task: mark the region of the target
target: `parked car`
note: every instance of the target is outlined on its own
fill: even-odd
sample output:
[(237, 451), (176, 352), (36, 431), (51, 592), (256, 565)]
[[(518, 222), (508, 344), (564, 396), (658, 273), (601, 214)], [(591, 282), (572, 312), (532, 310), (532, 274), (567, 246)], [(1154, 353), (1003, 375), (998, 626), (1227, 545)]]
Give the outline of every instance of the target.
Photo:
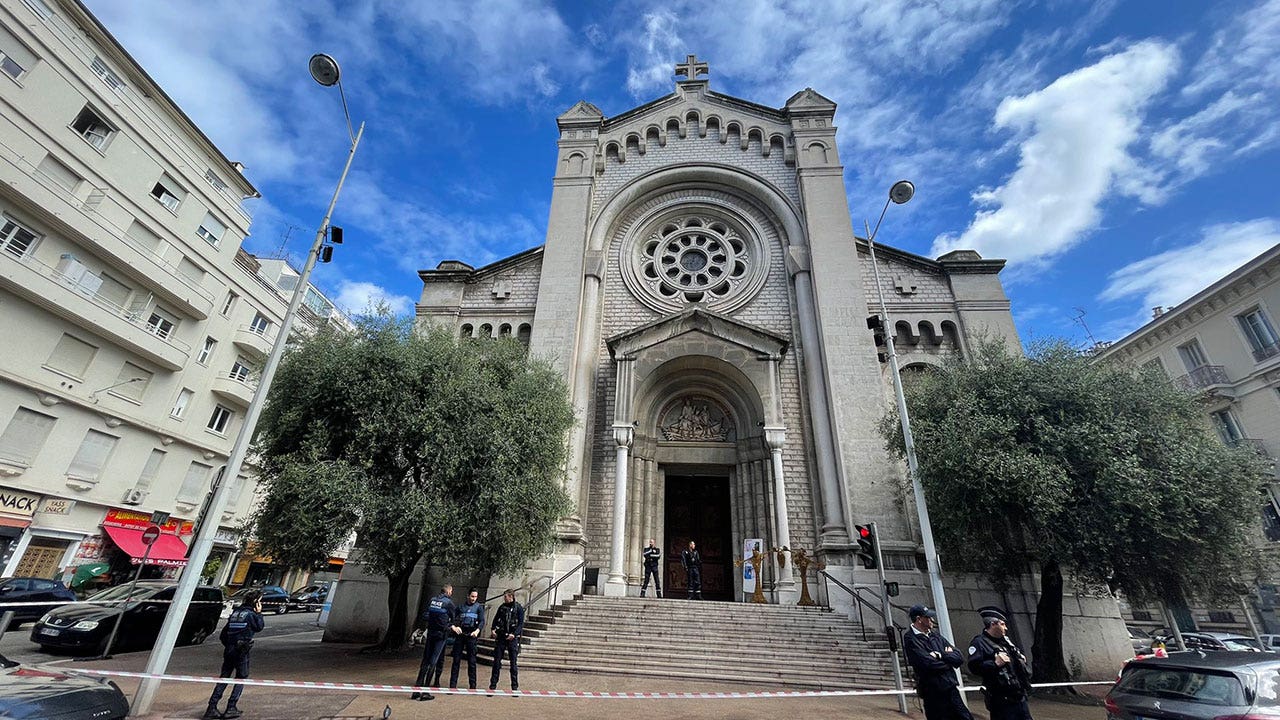
[(1171, 653), (1168, 657), (1138, 659), (1128, 662), (1104, 701), (1109, 720), (1133, 720), (1152, 718), (1167, 720), (1208, 720), (1216, 718), (1272, 717), (1280, 708), (1280, 660), (1272, 655), (1255, 652), (1226, 651), (1210, 653), (1190, 652)]
[[(54, 608), (77, 600), (77, 596), (60, 581), (38, 578), (15, 577), (0, 580), (0, 614), (11, 609), (15, 614), (10, 628), (15, 628), (22, 623), (36, 620)], [(38, 605), (11, 605), (7, 603), (27, 603), (29, 602), (42, 602)]]
[(1260, 636), (1263, 642), (1265, 651), (1276, 652), (1280, 651), (1280, 634), (1262, 634)]
[[(1256, 639), (1231, 633), (1213, 632), (1183, 632), (1182, 636), (1187, 650), (1220, 651), (1262, 651)], [(1168, 628), (1160, 628), (1153, 633), (1153, 639), (1158, 639), (1165, 643), (1167, 650), (1173, 651), (1177, 649), (1176, 639)]]
[(115, 683), (104, 678), (95, 678), (66, 674), (56, 668), (37, 665), (24, 665), (0, 656), (0, 718), (55, 718), (59, 720), (118, 720), (126, 717), (129, 707), (126, 697)]
[[(154, 644), (175, 593), (177, 585), (169, 581), (144, 581), (138, 583), (131, 594), (128, 584), (110, 588), (90, 597), (87, 602), (70, 604), (54, 609), (38, 620), (32, 627), (30, 639), (44, 650), (59, 648), (104, 652), (112, 628), (119, 617), (121, 625), (112, 649), (148, 649)], [(223, 600), (221, 589), (213, 587), (197, 587), (181, 627), (178, 640), (180, 644), (200, 644), (216, 629)]]
[(1136, 655), (1150, 653), (1152, 645), (1152, 637), (1142, 630), (1128, 625), (1127, 629), (1133, 650)]
[(327, 599), (330, 585), (324, 584), (322, 585), (310, 585), (295, 591), (290, 597), (288, 605), (290, 610), (305, 611), (318, 611)]
[(281, 586), (269, 585), (265, 586), (247, 587), (238, 590), (227, 598), (226, 603), (227, 609), (233, 609), (241, 604), (245, 596), (252, 591), (262, 592), (263, 612), (268, 613), (283, 614), (289, 612), (290, 596)]

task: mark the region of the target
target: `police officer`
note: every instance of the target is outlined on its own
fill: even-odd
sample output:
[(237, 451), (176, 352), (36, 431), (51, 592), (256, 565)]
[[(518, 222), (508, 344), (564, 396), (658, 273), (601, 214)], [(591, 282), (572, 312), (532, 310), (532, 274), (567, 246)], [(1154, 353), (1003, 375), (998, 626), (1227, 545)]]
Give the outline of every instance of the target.
[[(457, 625), (457, 608), (451, 599), (453, 589), (451, 585), (445, 584), (441, 593), (430, 600), (419, 621), (419, 625), (425, 625), (426, 641), (419, 672), (416, 679), (415, 686), (426, 687), (439, 684), (439, 676), (438, 663), (442, 655), (450, 631), (459, 632)], [(410, 698), (424, 701), (433, 700), (434, 696), (427, 692), (413, 692)]]
[(696, 548), (696, 542), (691, 540), (686, 548), (682, 553), (681, 561), (687, 575), (688, 599), (702, 599), (701, 586), (702, 557)]
[[(219, 677), (228, 678), (234, 674), (237, 679), (249, 678), (250, 654), (255, 633), (263, 630), (265, 623), (262, 613), (262, 593), (255, 590), (247, 593), (240, 606), (233, 610), (219, 636), (225, 650)], [(232, 689), (225, 713), (220, 713), (217, 707), (226, 688), (226, 683), (218, 683), (211, 694), (206, 712), (202, 717), (206, 720), (217, 718), (239, 718), (243, 713), (236, 707), (244, 686), (237, 683)]]
[(640, 593), (640, 597), (645, 597), (648, 584), (651, 576), (655, 587), (655, 597), (661, 598), (661, 585), (658, 573), (658, 569), (662, 551), (656, 547), (655, 539), (648, 539), (648, 546), (642, 550), (644, 569), (644, 577)]
[(1004, 613), (999, 608), (988, 606), (978, 610), (983, 620), (984, 630), (973, 638), (968, 649), (968, 665), (971, 672), (981, 676), (985, 701), (991, 720), (1032, 720), (1028, 705), (1027, 693), (1030, 689), (1030, 675), (1026, 657), (1008, 637), (1008, 629)]
[(524, 608), (515, 599), (514, 590), (505, 590), (503, 597), (504, 603), (497, 609), (491, 629), (491, 636), (495, 638), (494, 656), (489, 690), (496, 690), (499, 679), (504, 652), (509, 655), (511, 684), (511, 691), (519, 690), (518, 677), (517, 658), (521, 636), (523, 632), (525, 616)]
[(476, 656), (478, 637), (484, 622), (484, 607), (478, 600), (478, 592), (473, 589), (468, 596), (467, 602), (458, 609), (457, 627), (462, 631), (454, 637), (452, 669), (449, 688), (457, 688), (461, 662), (465, 655), (468, 665), (469, 688), (475, 691), (477, 684), (477, 660)]
[(912, 625), (904, 632), (903, 645), (906, 657), (915, 674), (917, 691), (922, 699), (926, 720), (973, 720), (959, 693), (956, 669), (963, 665), (964, 659), (948, 640), (935, 631), (936, 612), (922, 605), (911, 606), (908, 614)]

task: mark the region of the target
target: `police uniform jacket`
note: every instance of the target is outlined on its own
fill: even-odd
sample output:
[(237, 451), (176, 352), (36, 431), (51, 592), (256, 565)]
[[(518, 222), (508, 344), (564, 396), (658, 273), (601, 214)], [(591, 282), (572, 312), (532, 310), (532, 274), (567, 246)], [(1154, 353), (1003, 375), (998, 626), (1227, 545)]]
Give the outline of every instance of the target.
[(646, 547), (643, 549), (642, 554), (644, 565), (647, 569), (657, 569), (662, 551), (656, 547)]
[(462, 630), (464, 635), (467, 635), (483, 626), (484, 622), (484, 606), (478, 602), (472, 603), (468, 602), (460, 606), (457, 611), (457, 624)]
[(263, 630), (265, 623), (264, 616), (249, 606), (241, 606), (233, 610), (220, 634), (220, 639), (225, 648), (234, 648), (243, 652), (251, 648), (253, 638), (255, 633)]
[(507, 635), (514, 635), (517, 640), (522, 636), (525, 617), (524, 609), (518, 602), (514, 601), (508, 603), (504, 603), (497, 609), (491, 629), (498, 635), (500, 639), (505, 639)]
[[(981, 677), (984, 689), (992, 699), (1007, 701), (1018, 701), (1024, 698), (1030, 688), (1030, 677), (1025, 656), (1007, 637), (998, 639), (983, 632), (973, 638), (969, 648), (968, 666), (971, 672)], [(1005, 652), (1011, 661), (1003, 666), (996, 666), (995, 657), (998, 652)]]
[(701, 569), (702, 563), (702, 559), (699, 551), (695, 549), (693, 550), (685, 549), (682, 553), (682, 566), (686, 569), (692, 568)]
[(425, 622), (428, 635), (438, 637), (443, 637), (447, 635), (451, 626), (456, 624), (457, 607), (448, 595), (442, 593), (430, 600), (427, 607), (422, 616), (421, 620)]
[[(958, 679), (954, 670), (964, 664), (964, 659), (960, 653), (937, 632), (921, 633), (909, 627), (904, 634), (903, 643), (906, 657), (915, 674), (917, 690), (923, 695), (944, 692), (958, 685)], [(932, 652), (937, 652), (940, 657), (933, 657)]]

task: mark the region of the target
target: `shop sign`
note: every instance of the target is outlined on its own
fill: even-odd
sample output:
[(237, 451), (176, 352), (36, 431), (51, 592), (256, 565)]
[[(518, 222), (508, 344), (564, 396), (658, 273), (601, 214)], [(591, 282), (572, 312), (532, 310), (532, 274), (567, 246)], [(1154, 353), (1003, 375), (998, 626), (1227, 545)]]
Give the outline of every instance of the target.
[(0, 512), (29, 517), (35, 513), (41, 496), (8, 489), (0, 489)]
[[(117, 509), (109, 509), (102, 523), (103, 526), (120, 527), (142, 531), (151, 525), (151, 514), (131, 510)], [(193, 529), (193, 522), (172, 518), (160, 525), (162, 532), (169, 534), (176, 534), (181, 536), (192, 535)]]
[(39, 512), (50, 515), (69, 515), (76, 503), (76, 500), (50, 497), (45, 497), (39, 508)]
[(240, 540), (239, 532), (219, 527), (216, 531), (213, 539), (216, 544), (229, 545), (233, 546), (238, 544)]

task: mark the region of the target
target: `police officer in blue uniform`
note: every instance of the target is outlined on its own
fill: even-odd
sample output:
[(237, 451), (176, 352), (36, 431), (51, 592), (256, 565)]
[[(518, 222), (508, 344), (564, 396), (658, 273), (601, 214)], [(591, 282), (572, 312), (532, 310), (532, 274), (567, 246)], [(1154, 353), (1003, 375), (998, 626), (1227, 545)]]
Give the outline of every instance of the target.
[(457, 688), (461, 662), (465, 655), (468, 665), (469, 688), (475, 690), (477, 686), (477, 643), (484, 621), (484, 606), (478, 600), (478, 592), (473, 589), (468, 596), (467, 602), (458, 608), (457, 625), (461, 632), (455, 635), (454, 640), (450, 688)]
[(964, 658), (948, 640), (935, 631), (936, 612), (920, 604), (911, 607), (908, 613), (912, 625), (903, 633), (903, 645), (906, 657), (915, 675), (917, 691), (922, 700), (927, 720), (973, 720), (959, 693), (956, 669), (964, 665)]
[(1031, 686), (1029, 669), (1026, 657), (1009, 638), (1005, 614), (998, 608), (989, 606), (978, 610), (983, 620), (984, 630), (973, 638), (968, 649), (968, 666), (971, 672), (981, 677), (985, 702), (992, 720), (1032, 720), (1028, 705), (1028, 692)]
[[(451, 599), (453, 589), (451, 585), (445, 584), (441, 593), (430, 600), (420, 619), (420, 624), (425, 624), (425, 632), (426, 642), (418, 675), (415, 684), (419, 687), (438, 686), (439, 682), (438, 662), (442, 656), (450, 631), (459, 632), (456, 622), (458, 608)], [(433, 700), (435, 696), (425, 692), (414, 692), (411, 697), (422, 701)]]
[(649, 539), (648, 544), (642, 551), (644, 571), (644, 577), (639, 597), (645, 597), (647, 588), (651, 577), (654, 583), (655, 591), (655, 597), (661, 598), (661, 583), (658, 571), (659, 564), (662, 552), (660, 548), (656, 547), (655, 539)]
[(688, 593), (688, 599), (702, 599), (701, 586), (702, 557), (696, 547), (696, 542), (691, 540), (687, 548), (682, 553), (681, 561), (687, 575)]
[(491, 635), (496, 639), (491, 677), (488, 690), (495, 690), (500, 677), (503, 654), (508, 654), (510, 665), (511, 691), (519, 690), (517, 659), (525, 618), (524, 608), (515, 599), (514, 590), (505, 590), (503, 598), (505, 602), (497, 609), (491, 629)]
[[(233, 610), (219, 636), (225, 650), (219, 677), (228, 678), (234, 674), (237, 679), (246, 679), (249, 675), (250, 653), (255, 633), (263, 630), (265, 623), (262, 613), (262, 593), (256, 590), (247, 593), (240, 606)], [(217, 718), (238, 719), (243, 713), (236, 706), (245, 686), (237, 684), (232, 688), (226, 711), (220, 714), (217, 707), (226, 688), (226, 683), (217, 683), (211, 695), (206, 712), (202, 717), (206, 720)]]

